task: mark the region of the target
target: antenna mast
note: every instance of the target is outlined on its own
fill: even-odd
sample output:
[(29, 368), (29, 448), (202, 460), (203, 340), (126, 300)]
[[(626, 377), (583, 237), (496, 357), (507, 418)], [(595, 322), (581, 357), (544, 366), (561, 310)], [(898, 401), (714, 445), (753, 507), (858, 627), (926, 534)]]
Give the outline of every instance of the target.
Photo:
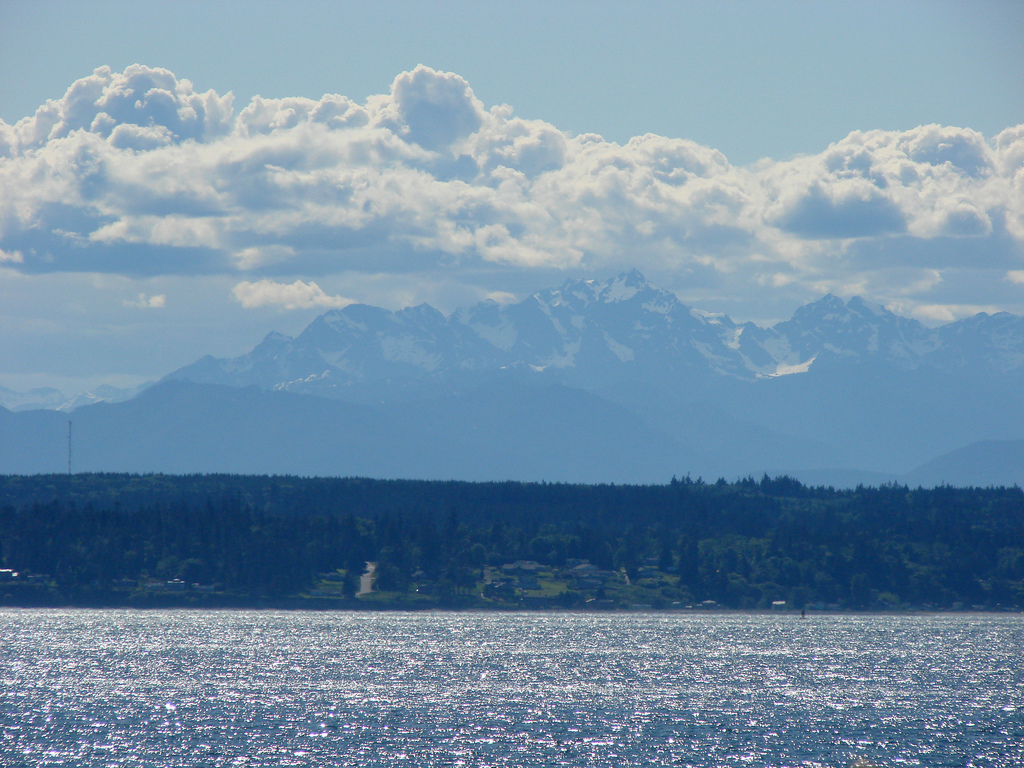
[(72, 427), (72, 422), (70, 419), (68, 422), (68, 474), (71, 475), (72, 473)]

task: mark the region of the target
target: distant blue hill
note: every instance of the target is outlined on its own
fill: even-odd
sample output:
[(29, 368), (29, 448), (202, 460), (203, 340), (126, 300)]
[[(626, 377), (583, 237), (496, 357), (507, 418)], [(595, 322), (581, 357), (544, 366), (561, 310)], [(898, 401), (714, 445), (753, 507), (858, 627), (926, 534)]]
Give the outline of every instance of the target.
[[(77, 472), (119, 471), (126, 472), (278, 474), (474, 480), (511, 479), (577, 482), (664, 483), (694, 462), (693, 457), (673, 439), (652, 429), (626, 410), (588, 394), (558, 386), (532, 387), (497, 381), (471, 393), (385, 407), (347, 403), (304, 395), (178, 381), (158, 384), (129, 402), (86, 406), (73, 412), (73, 469)], [(16, 412), (0, 410), (0, 471), (8, 475), (67, 471), (67, 414), (44, 410)]]
[(928, 487), (939, 485), (966, 486), (1007, 486), (1018, 485), (1024, 488), (1024, 440), (992, 440), (977, 442), (936, 457), (901, 478), (907, 485)]

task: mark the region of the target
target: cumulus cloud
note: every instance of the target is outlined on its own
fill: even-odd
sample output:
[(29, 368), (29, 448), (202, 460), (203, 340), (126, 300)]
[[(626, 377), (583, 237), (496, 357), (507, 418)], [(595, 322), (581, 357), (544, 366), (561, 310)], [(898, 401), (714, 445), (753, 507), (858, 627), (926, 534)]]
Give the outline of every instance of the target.
[(975, 131), (964, 130), (936, 125), (929, 125), (912, 132), (904, 133), (897, 142), (898, 149), (914, 162), (935, 167), (948, 166), (973, 178), (982, 177), (992, 170), (992, 153), (983, 136)]
[(279, 283), (266, 279), (255, 282), (244, 281), (237, 284), (232, 291), (233, 296), (243, 307), (251, 309), (271, 305), (281, 306), (287, 310), (321, 308), (340, 308), (355, 302), (339, 296), (329, 296), (314, 282), (307, 283), (297, 279), (292, 284)]
[[(23, 273), (75, 271), (135, 274), (217, 274), (249, 277), (234, 292), (243, 306), (337, 306), (341, 298), (327, 296), (313, 283), (260, 280), (352, 273), (415, 272), (427, 275), (506, 275), (547, 270), (600, 274), (637, 265), (687, 296), (747, 297), (773, 289), (806, 301), (825, 285), (875, 287), (878, 302), (919, 294), (923, 305), (931, 288), (911, 276), (959, 267), (987, 270), (1003, 285), (1024, 267), (1024, 126), (1010, 127), (991, 140), (968, 128), (930, 125), (903, 131), (856, 131), (814, 155), (736, 168), (721, 152), (688, 140), (644, 134), (620, 145), (593, 134), (570, 135), (543, 121), (520, 119), (508, 105), (485, 106), (462, 77), (421, 66), (397, 76), (388, 92), (357, 103), (344, 97), (255, 99), (235, 113), (232, 94), (203, 93), (167, 70), (133, 65), (120, 74), (103, 66), (13, 126), (0, 122), (0, 261)], [(482, 295), (506, 287), (494, 282), (476, 285)]]
[(115, 144), (131, 148), (133, 136), (141, 139), (146, 149), (182, 140), (207, 138), (223, 133), (230, 125), (233, 98), (231, 94), (219, 96), (212, 90), (202, 94), (194, 92), (192, 83), (186, 79), (179, 80), (169, 70), (136, 65), (128, 67), (123, 73), (115, 73), (107, 66), (96, 69), (92, 75), (76, 81), (61, 99), (48, 101), (34, 115), (18, 122), (11, 133), (15, 150), (23, 152), (38, 148), (79, 131), (87, 131), (113, 140)]
[(359, 127), (366, 125), (369, 119), (367, 111), (359, 105), (342, 96), (328, 95), (317, 101), (299, 97), (279, 99), (267, 99), (257, 96), (240, 112), (236, 125), (237, 133), (246, 137), (271, 134), (280, 130), (288, 130), (304, 123), (319, 124), (331, 129)]
[(774, 222), (779, 228), (804, 237), (820, 239), (841, 239), (876, 236), (903, 232), (906, 227), (905, 218), (897, 205), (871, 184), (857, 181), (849, 181), (824, 186), (818, 182), (801, 194), (797, 194)]
[(476, 132), (482, 124), (484, 112), (483, 105), (475, 97), (468, 83), (457, 74), (437, 72), (421, 65), (411, 72), (401, 73), (393, 83), (391, 106), (382, 111), (382, 124), (388, 124), (392, 115), (397, 115), (398, 132), (411, 141), (427, 149), (442, 150)]

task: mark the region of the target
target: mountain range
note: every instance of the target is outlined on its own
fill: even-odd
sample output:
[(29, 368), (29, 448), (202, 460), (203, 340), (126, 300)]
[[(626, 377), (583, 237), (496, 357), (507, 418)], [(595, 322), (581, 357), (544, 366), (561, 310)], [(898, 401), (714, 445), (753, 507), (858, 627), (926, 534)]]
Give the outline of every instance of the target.
[[(674, 474), (708, 478), (787, 473), (809, 482), (843, 485), (905, 479), (923, 483), (983, 484), (1024, 482), (1020, 457), (1024, 426), (1024, 318), (1005, 313), (977, 315), (933, 329), (856, 297), (845, 301), (830, 295), (798, 309), (790, 319), (767, 328), (694, 309), (634, 271), (606, 281), (571, 280), (512, 304), (488, 301), (445, 315), (427, 304), (394, 311), (356, 304), (323, 313), (295, 338), (273, 332), (246, 354), (233, 358), (204, 357), (130, 399), (74, 408), (78, 469), (193, 472), (216, 471), (498, 480), (509, 479), (594, 482), (664, 482)], [(47, 410), (0, 411), (5, 440), (0, 449), (0, 472), (57, 471), (66, 457), (67, 416)]]
[(322, 314), (294, 339), (273, 332), (247, 355), (231, 359), (205, 358), (172, 374), (169, 378), (272, 389), (352, 399), (379, 396), (384, 385), (388, 397), (438, 388), (460, 390), (499, 370), (522, 370), (539, 379), (591, 390), (621, 382), (654, 381), (676, 388), (722, 379), (750, 381), (800, 373), (842, 362), (887, 367), (897, 371), (972, 372), (992, 376), (1024, 372), (1024, 319), (1007, 313), (979, 315), (934, 329), (853, 297), (847, 303), (832, 295), (798, 309), (791, 319), (766, 329), (750, 323), (737, 324), (725, 315), (703, 312), (684, 305), (673, 293), (653, 287), (637, 270), (608, 281), (569, 280), (561, 288), (537, 292), (522, 302), (503, 305), (489, 300), (446, 316), (427, 304), (394, 312), (359, 304)]

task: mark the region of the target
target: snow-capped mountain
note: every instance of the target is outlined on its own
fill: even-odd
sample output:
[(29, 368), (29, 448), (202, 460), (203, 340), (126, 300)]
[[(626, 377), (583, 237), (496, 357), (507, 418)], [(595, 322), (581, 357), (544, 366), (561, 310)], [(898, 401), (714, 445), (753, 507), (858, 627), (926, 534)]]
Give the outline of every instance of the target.
[(137, 394), (148, 385), (132, 388), (119, 388), (108, 385), (101, 385), (93, 390), (79, 394), (70, 398), (56, 388), (49, 387), (33, 389), (23, 393), (0, 386), (0, 407), (13, 411), (21, 411), (42, 409), (69, 412), (83, 406), (100, 402), (124, 402)]
[(247, 355), (223, 361), (207, 357), (170, 375), (201, 382), (243, 385), (346, 397), (368, 386), (379, 396), (381, 389), (432, 384), (456, 389), (489, 373), (512, 370), (543, 379), (591, 389), (625, 377), (643, 375), (659, 377), (705, 377), (713, 373), (747, 379), (779, 370), (778, 348), (783, 348), (784, 365), (794, 364), (792, 351), (755, 326), (734, 324), (728, 317), (697, 311), (681, 303), (674, 294), (654, 287), (635, 271), (605, 282), (572, 279), (559, 288), (537, 292), (519, 303), (503, 305), (489, 300), (446, 316), (426, 305), (393, 312), (359, 304), (322, 314), (293, 340), (273, 333)]
[(944, 326), (936, 330), (940, 343), (928, 357), (929, 362), (951, 371), (968, 368), (997, 374), (1024, 370), (1024, 318), (1005, 312), (990, 315), (984, 312)]
[(54, 387), (35, 388), (25, 392), (21, 392), (2, 387), (0, 387), (0, 406), (12, 411), (43, 409), (56, 410), (67, 401), (66, 396)]
[(518, 371), (535, 378), (593, 390), (625, 380), (640, 378), (684, 387), (724, 377), (744, 381), (808, 373), (823, 360), (908, 371), (921, 368), (978, 373), (1005, 373), (1024, 369), (1024, 319), (1009, 314), (979, 315), (934, 330), (855, 297), (846, 302), (832, 295), (798, 309), (791, 319), (767, 329), (686, 306), (672, 293), (653, 286), (635, 270), (607, 281), (569, 280), (559, 288), (540, 291), (518, 303), (502, 305), (489, 300), (446, 316), (426, 304), (393, 312), (360, 304), (322, 314), (294, 339), (273, 333), (246, 355), (231, 359), (205, 358), (172, 374), (167, 378), (318, 394), (346, 398), (372, 391), (375, 397), (405, 388), (458, 391), (497, 371)]
[(923, 362), (924, 358), (942, 345), (938, 334), (914, 320), (898, 316), (883, 307), (869, 304), (859, 297), (854, 297), (846, 302), (830, 294), (820, 300), (798, 309), (790, 320), (778, 324), (772, 329), (780, 341), (784, 341), (793, 354), (804, 359), (815, 359), (822, 354), (848, 360), (864, 360), (869, 359), (894, 365), (901, 368), (915, 368)]

